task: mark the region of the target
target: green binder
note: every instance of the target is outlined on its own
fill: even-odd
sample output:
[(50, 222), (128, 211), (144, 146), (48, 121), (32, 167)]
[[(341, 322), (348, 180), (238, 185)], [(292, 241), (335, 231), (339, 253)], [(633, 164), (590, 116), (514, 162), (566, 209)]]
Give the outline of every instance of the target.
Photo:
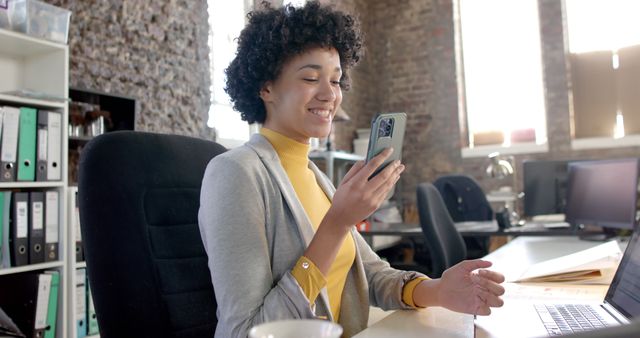
[(37, 110), (33, 108), (21, 107), (20, 109), (18, 143), (18, 160), (17, 177), (18, 181), (35, 181), (36, 153), (36, 142), (37, 120)]
[(86, 285), (87, 307), (87, 335), (95, 335), (99, 334), (99, 331), (97, 319), (90, 289), (89, 284), (87, 278)]
[(0, 245), (0, 249), (2, 249), (2, 253), (0, 256), (0, 268), (7, 268), (11, 267), (10, 260), (10, 251), (9, 240), (11, 201), (11, 197), (12, 193), (9, 189), (5, 191), (1, 191), (0, 193), (3, 197), (4, 204), (0, 206), (2, 218), (0, 220), (0, 229), (2, 229), (2, 244)]
[(5, 195), (4, 191), (0, 191), (0, 268), (4, 267), (3, 266), (2, 261), (3, 263), (3, 252), (4, 248), (3, 243), (4, 245), (3, 231), (4, 231), (3, 227), (4, 223), (3, 221), (4, 203), (4, 199)]
[(56, 336), (57, 311), (58, 307), (58, 292), (60, 283), (59, 278), (59, 271), (48, 271), (45, 273), (51, 274), (52, 276), (50, 291), (50, 295), (48, 304), (47, 319), (47, 327), (45, 331), (44, 338), (55, 338)]

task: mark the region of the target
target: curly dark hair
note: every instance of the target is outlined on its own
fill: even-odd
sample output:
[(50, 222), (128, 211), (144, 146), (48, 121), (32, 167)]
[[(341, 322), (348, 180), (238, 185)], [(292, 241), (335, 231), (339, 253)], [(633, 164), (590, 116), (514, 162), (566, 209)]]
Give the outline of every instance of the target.
[(358, 20), (354, 16), (337, 10), (329, 6), (321, 5), (316, 1), (308, 1), (304, 7), (297, 8), (289, 4), (279, 8), (273, 8), (265, 0), (261, 10), (252, 11), (248, 16), (249, 22), (240, 34), (236, 56), (225, 71), (227, 77), (225, 90), (230, 97), (235, 110), (241, 113), (242, 120), (252, 123), (256, 122), (263, 123), (266, 118), (265, 106), (259, 95), (261, 89), (266, 82), (276, 80), (284, 64), (293, 57), (303, 53), (312, 48), (335, 48), (340, 56), (340, 61), (343, 72), (340, 81), (341, 88), (347, 91), (350, 87), (349, 70), (359, 61), (363, 54), (363, 37)]

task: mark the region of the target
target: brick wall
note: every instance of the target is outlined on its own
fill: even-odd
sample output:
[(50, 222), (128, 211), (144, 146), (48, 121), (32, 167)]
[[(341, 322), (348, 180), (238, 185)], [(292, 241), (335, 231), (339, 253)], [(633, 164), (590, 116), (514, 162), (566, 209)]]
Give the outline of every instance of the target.
[[(364, 23), (367, 52), (365, 59), (353, 72), (353, 90), (345, 95), (345, 107), (355, 121), (349, 126), (337, 126), (337, 144), (342, 149), (350, 149), (354, 129), (368, 127), (371, 116), (378, 111), (405, 111), (409, 118), (403, 159), (407, 169), (399, 184), (399, 191), (405, 204), (414, 204), (416, 183), (430, 181), (443, 174), (461, 172), (475, 177), (487, 191), (505, 183), (488, 179), (484, 173), (488, 161), (484, 158), (461, 158), (454, 53), (454, 28), (452, 16), (453, 0), (392, 1), (388, 0), (356, 1), (341, 1), (354, 5)], [(515, 155), (516, 169), (521, 172), (523, 160), (533, 159), (589, 159), (640, 156), (640, 146), (612, 149), (571, 151), (571, 121), (569, 96), (570, 80), (567, 75), (568, 64), (565, 58), (565, 37), (562, 14), (562, 2), (555, 0), (539, 0), (542, 51), (549, 146), (549, 152), (544, 154)]]
[(97, 90), (137, 98), (139, 106), (135, 129), (140, 130), (189, 135), (210, 138), (211, 129), (206, 127), (209, 103), (209, 92), (210, 80), (208, 64), (208, 18), (206, 1), (178, 0), (165, 1), (143, 0), (118, 0), (102, 1), (70, 0), (47, 0), (45, 1), (72, 11), (69, 38), (70, 60), (70, 86)]
[(340, 149), (351, 149), (354, 128), (369, 128), (371, 117), (378, 112), (402, 111), (408, 115), (408, 122), (403, 153), (403, 161), (407, 167), (396, 191), (404, 203), (414, 203), (416, 185), (423, 181), (431, 181), (441, 174), (459, 171), (461, 163), (457, 105), (457, 91), (455, 79), (455, 66), (452, 12), (452, 3), (448, 1), (397, 1), (375, 0), (364, 3), (357, 1), (355, 7), (361, 18), (365, 32), (367, 52), (362, 62), (353, 72), (353, 89), (345, 94), (344, 107), (351, 114), (353, 121), (348, 125), (338, 124), (337, 129), (337, 144)]

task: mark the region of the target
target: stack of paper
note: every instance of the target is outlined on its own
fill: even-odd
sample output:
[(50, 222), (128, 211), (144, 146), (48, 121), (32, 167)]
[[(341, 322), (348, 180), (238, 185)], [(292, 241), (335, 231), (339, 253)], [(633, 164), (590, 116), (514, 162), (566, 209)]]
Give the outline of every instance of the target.
[(611, 281), (619, 263), (622, 255), (621, 251), (616, 241), (612, 241), (581, 251), (572, 254), (538, 263), (529, 267), (515, 282), (569, 282), (589, 284), (609, 284)]

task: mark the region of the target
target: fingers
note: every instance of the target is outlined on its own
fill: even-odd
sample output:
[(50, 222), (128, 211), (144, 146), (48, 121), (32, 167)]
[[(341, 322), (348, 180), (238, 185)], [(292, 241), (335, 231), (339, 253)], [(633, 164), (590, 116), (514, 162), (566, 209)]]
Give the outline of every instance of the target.
[(384, 199), (400, 178), (400, 174), (405, 170), (405, 166), (399, 163), (399, 161), (396, 161), (390, 165), (386, 168), (378, 175), (373, 179), (370, 182), (374, 187), (377, 186), (375, 189), (374, 194), (382, 199)]
[(380, 167), (384, 162), (393, 152), (393, 148), (386, 148), (385, 150), (371, 159), (358, 174), (363, 179), (368, 179), (378, 167)]
[(504, 301), (500, 297), (496, 296), (485, 290), (481, 288), (477, 288), (475, 297), (475, 307), (474, 314), (479, 315), (491, 315), (491, 307), (500, 307), (504, 305)]
[(476, 306), (476, 314), (481, 315), (489, 315), (491, 312), (491, 307), (500, 307), (504, 305), (504, 301), (499, 297), (505, 293), (504, 287), (498, 284), (504, 282), (504, 276), (501, 274), (494, 271), (486, 270), (481, 270), (476, 273), (472, 273), (471, 278), (475, 285), (474, 288), (475, 297), (478, 302)]
[(502, 283), (506, 280), (505, 279), (504, 275), (498, 272), (490, 270), (479, 270), (478, 273), (479, 276), (495, 282), (498, 283)]
[(499, 297), (486, 290), (482, 289), (478, 289), (478, 295), (479, 299), (481, 299), (486, 306), (491, 307), (500, 307), (504, 305), (504, 301)]
[(481, 306), (480, 308), (479, 306), (475, 312), (476, 315), (485, 316), (487, 316), (491, 314), (491, 309), (487, 306)]
[(491, 314), (491, 310), (489, 306), (487, 306), (485, 300), (481, 298), (481, 296), (480, 295), (476, 295), (475, 300), (476, 298), (476, 304), (475, 309), (473, 314), (476, 315), (482, 315), (487, 316)]
[(498, 296), (494, 295), (487, 291), (481, 291), (482, 295), (481, 299), (482, 298), (484, 298), (485, 302), (486, 305), (490, 307), (500, 307), (504, 305), (504, 301)]
[(350, 179), (356, 175), (365, 165), (364, 161), (357, 161), (350, 169), (343, 178), (341, 182), (341, 184), (347, 183)]
[(492, 264), (491, 262), (479, 259), (475, 259), (477, 260), (466, 260), (459, 263), (458, 264), (465, 270), (469, 272), (479, 269), (486, 268), (490, 267)]
[(475, 284), (495, 295), (499, 296), (503, 295), (505, 291), (504, 287), (489, 279), (478, 276), (473, 276), (472, 278)]

